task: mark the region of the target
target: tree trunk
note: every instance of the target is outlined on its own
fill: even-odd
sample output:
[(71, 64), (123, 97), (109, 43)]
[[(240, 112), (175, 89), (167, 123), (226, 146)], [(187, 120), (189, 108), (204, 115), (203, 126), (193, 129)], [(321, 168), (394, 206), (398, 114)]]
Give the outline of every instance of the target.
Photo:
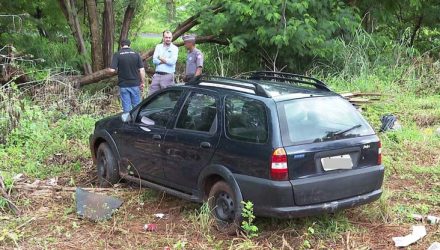
[(131, 23), (133, 19), (135, 11), (135, 4), (131, 3), (129, 3), (125, 11), (123, 22), (121, 27), (121, 31), (119, 39), (118, 48), (120, 48), (120, 44), (123, 39), (127, 39)]
[(176, 16), (176, 8), (175, 1), (173, 0), (166, 0), (166, 6), (168, 17), (168, 21), (171, 22), (175, 20)]
[(92, 62), (92, 66), (93, 72), (97, 71), (104, 68), (102, 53), (102, 42), (99, 29), (99, 24), (97, 11), (96, 0), (86, 0), (88, 15), (90, 29), (91, 39), (91, 46)]
[(36, 22), (37, 29), (40, 35), (40, 36), (48, 38), (48, 34), (47, 32), (44, 28), (42, 21), (43, 15), (42, 9), (41, 8), (37, 6), (34, 15), (33, 13), (33, 18), (35, 18)]
[(114, 45), (114, 22), (115, 24), (114, 18), (113, 5), (112, 0), (105, 0), (104, 3), (103, 24), (102, 29), (103, 27), (102, 35), (103, 33), (103, 55), (104, 67), (108, 67), (110, 66), (113, 53)]
[(420, 15), (417, 19), (413, 30), (411, 35), (409, 47), (410, 46), (412, 47), (416, 38), (418, 31), (421, 27), (423, 19), (423, 15)]
[[(77, 12), (75, 4), (75, 0), (58, 0), (61, 8), (67, 20), (70, 27), (77, 46), (78, 52), (83, 58), (87, 58), (87, 52), (80, 24), (78, 19)], [(83, 62), (84, 75), (88, 75), (92, 73), (91, 65), (87, 62)]]

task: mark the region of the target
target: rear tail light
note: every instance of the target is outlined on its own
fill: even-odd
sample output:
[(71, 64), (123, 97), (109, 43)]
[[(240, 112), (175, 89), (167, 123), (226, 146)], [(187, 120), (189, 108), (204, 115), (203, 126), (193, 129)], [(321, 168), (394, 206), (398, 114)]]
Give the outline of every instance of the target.
[(282, 148), (279, 148), (275, 149), (272, 155), (271, 166), (271, 170), (270, 172), (272, 180), (276, 180), (279, 181), (288, 180), (288, 171), (287, 156), (286, 151)]
[(378, 147), (378, 157), (377, 164), (380, 165), (382, 164), (382, 146), (380, 141), (379, 140)]

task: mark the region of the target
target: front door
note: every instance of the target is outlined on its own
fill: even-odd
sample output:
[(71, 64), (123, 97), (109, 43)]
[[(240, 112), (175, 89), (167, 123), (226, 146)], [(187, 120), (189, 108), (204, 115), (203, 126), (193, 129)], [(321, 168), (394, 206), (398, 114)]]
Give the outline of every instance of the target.
[(199, 173), (210, 161), (218, 144), (220, 131), (219, 123), (220, 111), (219, 106), (220, 102), (215, 92), (207, 91), (193, 91), (188, 96), (173, 127), (168, 130), (163, 145), (164, 152), (167, 156), (167, 160), (164, 165), (165, 177), (174, 187), (183, 191), (190, 192), (196, 187)]
[(164, 156), (161, 146), (165, 136), (167, 128), (167, 124), (172, 120), (173, 115), (179, 110), (176, 105), (181, 97), (183, 92), (182, 90), (167, 90), (153, 97), (140, 107), (138, 112), (135, 112), (136, 117), (134, 122), (125, 124), (119, 133), (125, 137), (125, 145), (121, 151), (122, 163), (121, 170), (131, 175), (138, 176), (144, 179), (158, 181), (158, 178), (164, 179), (164, 174), (162, 164)]

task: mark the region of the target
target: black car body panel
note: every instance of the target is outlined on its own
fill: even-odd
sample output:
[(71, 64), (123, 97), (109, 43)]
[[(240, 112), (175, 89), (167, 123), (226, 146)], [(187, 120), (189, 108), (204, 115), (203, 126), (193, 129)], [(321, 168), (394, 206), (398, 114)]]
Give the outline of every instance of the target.
[[(313, 141), (296, 143), (289, 131), (293, 128), (285, 126), (290, 118), (284, 115), (299, 109), (286, 110), (280, 106), (292, 100), (325, 100), (325, 98), (343, 98), (331, 91), (317, 90), (264, 81), (260, 81), (261, 87), (265, 93), (261, 96), (236, 89), (242, 82), (237, 82), (227, 88), (203, 84), (193, 85), (179, 85), (160, 91), (149, 97), (130, 112), (130, 121), (123, 122), (120, 114), (100, 120), (95, 125), (95, 132), (90, 138), (90, 146), (94, 160), (98, 145), (102, 142), (109, 143), (118, 160), (120, 176), (129, 180), (142, 179), (146, 185), (155, 188), (161, 187), (165, 191), (189, 200), (202, 202), (206, 199), (210, 188), (216, 180), (224, 180), (233, 189), (238, 201), (249, 200), (254, 203), (254, 210), (257, 215), (290, 218), (329, 212), (368, 203), (380, 198), (384, 172), (384, 167), (380, 163), (379, 155), (380, 149), (379, 139), (366, 123), (362, 122), (364, 131), (350, 132), (343, 136), (331, 136), (336, 130), (329, 133), (329, 137)], [(285, 149), (287, 162), (288, 176), (287, 180), (275, 180), (271, 178), (271, 164), (274, 151), (279, 148)], [(343, 156), (352, 160), (352, 166), (348, 169), (326, 169), (322, 159)], [(256, 126), (245, 131), (240, 127), (245, 121)], [(348, 108), (349, 112), (358, 112), (354, 109)], [(298, 130), (294, 133), (307, 133)]]

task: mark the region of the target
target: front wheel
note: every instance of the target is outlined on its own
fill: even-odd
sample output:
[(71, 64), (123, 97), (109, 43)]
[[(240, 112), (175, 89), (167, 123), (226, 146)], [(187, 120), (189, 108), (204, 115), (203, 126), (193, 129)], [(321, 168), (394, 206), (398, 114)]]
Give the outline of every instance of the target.
[(104, 142), (99, 145), (97, 152), (97, 167), (98, 183), (100, 187), (109, 187), (115, 184), (119, 181), (119, 174), (118, 165), (115, 157), (111, 149), (108, 144)]
[(229, 184), (223, 181), (217, 181), (212, 187), (209, 193), (209, 197), (208, 202), (213, 215), (217, 222), (217, 226), (220, 231), (230, 234), (236, 233), (240, 226), (242, 218), (241, 214), (242, 208), (240, 201), (237, 200), (237, 196), (232, 189)]

